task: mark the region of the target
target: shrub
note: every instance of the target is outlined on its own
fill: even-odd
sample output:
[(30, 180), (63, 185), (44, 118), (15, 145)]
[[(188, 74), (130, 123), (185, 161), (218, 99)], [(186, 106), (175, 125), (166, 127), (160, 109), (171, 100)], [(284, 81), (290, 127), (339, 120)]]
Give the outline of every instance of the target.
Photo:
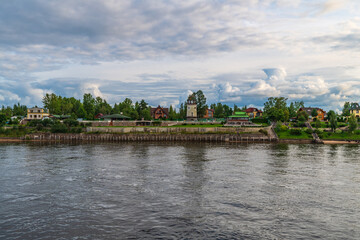
[(279, 121), (277, 122), (276, 123), (275, 130), (277, 131), (281, 131), (282, 124), (283, 123)]
[(53, 125), (54, 123), (54, 121), (50, 119), (45, 119), (42, 121), (42, 125), (45, 127), (49, 127)]
[(290, 129), (290, 135), (301, 135), (302, 131), (299, 129)]
[(79, 122), (77, 120), (73, 119), (67, 119), (63, 121), (64, 124), (69, 127), (75, 127), (79, 126)]
[(42, 121), (37, 119), (29, 121), (27, 125), (30, 127), (37, 127), (37, 125), (41, 124), (42, 126)]
[(264, 135), (268, 136), (268, 134), (267, 130), (263, 129), (260, 129), (259, 132), (264, 134)]
[(322, 130), (318, 129), (317, 128), (314, 132), (319, 135), (320, 134), (324, 133), (323, 132)]
[(307, 130), (306, 128), (305, 132), (308, 134), (312, 134), (314, 132), (312, 130), (308, 128)]
[(288, 129), (288, 127), (284, 125), (281, 125), (280, 130), (281, 131), (287, 131)]
[(293, 125), (296, 127), (305, 127), (305, 122), (300, 121), (296, 123)]
[(70, 129), (70, 132), (73, 133), (81, 133), (82, 132), (82, 128), (80, 127), (74, 127)]
[(69, 130), (68, 129), (64, 124), (54, 124), (51, 128), (51, 132), (54, 133), (65, 133)]
[(42, 124), (39, 124), (36, 126), (36, 130), (39, 131), (43, 130), (43, 128), (44, 128)]
[(264, 118), (255, 118), (250, 120), (254, 123), (260, 124), (263, 123), (268, 123), (268, 120)]

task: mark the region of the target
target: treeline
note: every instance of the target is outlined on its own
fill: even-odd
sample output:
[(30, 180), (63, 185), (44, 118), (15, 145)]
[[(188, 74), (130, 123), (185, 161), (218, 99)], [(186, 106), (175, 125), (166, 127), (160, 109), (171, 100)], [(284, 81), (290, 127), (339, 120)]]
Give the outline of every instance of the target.
[[(116, 103), (112, 106), (104, 99), (100, 97), (94, 98), (91, 94), (87, 93), (83, 95), (82, 101), (73, 97), (69, 98), (64, 97), (53, 94), (46, 94), (43, 99), (44, 108), (48, 109), (51, 114), (58, 115), (69, 115), (73, 118), (83, 118), (89, 120), (93, 120), (96, 115), (100, 113), (105, 115), (114, 114), (122, 114), (129, 117), (134, 120), (139, 120), (143, 119), (147, 120), (151, 120), (151, 108), (145, 100), (137, 101), (135, 103), (129, 98), (125, 98), (123, 102)], [(210, 107), (206, 103), (206, 98), (202, 91), (199, 90), (187, 98), (195, 98), (197, 105), (197, 109), (198, 117), (201, 118), (206, 114), (206, 110)], [(178, 112), (174, 107), (170, 105), (168, 115), (168, 120), (179, 120), (186, 119), (187, 106), (187, 102), (185, 102), (180, 104)], [(216, 104), (211, 104), (210, 108), (215, 110), (214, 117), (217, 118), (224, 118), (233, 114), (233, 108), (232, 108), (225, 104), (218, 103)], [(239, 109), (235, 104), (234, 109)]]
[(6, 115), (4, 116), (7, 118), (9, 118), (13, 116), (25, 116), (27, 113), (27, 106), (23, 105), (20, 105), (20, 103), (16, 104), (14, 104), (13, 107), (7, 106), (6, 108), (3, 104), (0, 110), (0, 114)]

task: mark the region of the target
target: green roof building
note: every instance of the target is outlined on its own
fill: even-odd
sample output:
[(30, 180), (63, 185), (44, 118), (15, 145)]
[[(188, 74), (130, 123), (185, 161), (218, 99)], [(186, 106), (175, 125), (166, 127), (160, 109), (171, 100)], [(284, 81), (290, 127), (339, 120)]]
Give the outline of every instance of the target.
[(226, 124), (229, 125), (246, 125), (251, 124), (251, 122), (249, 116), (245, 113), (247, 112), (235, 112), (235, 114), (228, 117), (227, 120)]

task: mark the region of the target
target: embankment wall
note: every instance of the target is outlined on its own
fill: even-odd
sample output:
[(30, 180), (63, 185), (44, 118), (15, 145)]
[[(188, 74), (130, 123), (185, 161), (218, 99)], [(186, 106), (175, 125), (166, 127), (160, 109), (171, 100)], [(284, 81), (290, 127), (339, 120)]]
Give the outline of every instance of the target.
[[(240, 128), (228, 127), (170, 127), (166, 128), (156, 127), (118, 127), (120, 128), (112, 127), (87, 127), (85, 132), (92, 133), (90, 132), (103, 133), (165, 133), (169, 134), (178, 133), (255, 133), (259, 133), (260, 128), (252, 128), (248, 127), (248, 128), (244, 127)], [(263, 129), (269, 132), (271, 127), (263, 128)]]
[(231, 134), (146, 134), (142, 133), (136, 134), (111, 134), (107, 133), (101, 134), (87, 134), (83, 133), (79, 134), (42, 133), (40, 134), (29, 134), (22, 138), (22, 140), (45, 141), (75, 141), (98, 142), (111, 142), (134, 141), (185, 141), (208, 142), (266, 142), (277, 141), (264, 135), (254, 134), (245, 134), (241, 135)]

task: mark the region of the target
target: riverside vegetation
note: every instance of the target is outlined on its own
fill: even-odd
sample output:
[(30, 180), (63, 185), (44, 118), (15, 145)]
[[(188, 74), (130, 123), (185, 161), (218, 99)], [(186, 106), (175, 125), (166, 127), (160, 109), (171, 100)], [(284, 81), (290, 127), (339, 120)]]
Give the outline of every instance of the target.
[[(52, 114), (67, 115), (71, 117), (63, 121), (46, 119), (42, 121), (38, 120), (31, 121), (28, 125), (24, 126), (19, 125), (20, 116), (25, 116), (27, 111), (27, 107), (19, 103), (11, 107), (2, 106), (0, 110), (0, 137), (18, 137), (30, 133), (42, 132), (61, 133), (79, 133), (83, 132), (85, 127), (91, 126), (91, 123), (80, 123), (76, 119), (80, 118), (89, 120), (93, 120), (96, 114), (100, 113), (107, 114), (111, 114), (122, 113), (128, 116), (133, 120), (141, 120), (139, 119), (151, 120), (150, 111), (150, 106), (143, 100), (134, 103), (131, 99), (125, 98), (123, 102), (115, 103), (112, 107), (106, 100), (99, 97), (94, 98), (92, 95), (87, 93), (83, 97), (82, 101), (72, 97), (68, 98), (52, 94), (46, 94), (43, 99), (44, 107), (48, 109)], [(264, 127), (268, 126), (270, 122), (277, 122), (275, 130), (280, 139), (312, 139), (312, 133), (316, 133), (321, 139), (360, 140), (360, 132), (358, 129), (358, 123), (359, 119), (350, 114), (350, 109), (358, 108), (360, 104), (345, 102), (342, 114), (338, 114), (331, 110), (327, 114), (325, 121), (319, 121), (316, 116), (316, 110), (311, 113), (312, 120), (310, 122), (313, 129), (306, 128), (305, 123), (309, 121), (309, 117), (306, 112), (297, 110), (304, 107), (304, 102), (300, 101), (291, 102), (288, 106), (286, 97), (270, 97), (264, 104), (263, 117), (252, 119), (252, 122)], [(210, 105), (211, 109), (214, 109), (214, 117), (223, 124), (215, 125), (203, 122), (201, 118), (204, 114), (205, 109), (209, 108), (206, 104), (206, 98), (202, 91), (198, 90), (194, 94), (196, 98), (199, 118), (199, 122), (195, 124), (183, 124), (168, 127), (221, 127), (225, 123), (226, 117), (230, 115), (235, 111), (240, 111), (246, 109), (246, 106), (240, 108), (234, 104), (233, 108), (225, 104), (219, 103)], [(186, 102), (181, 104), (178, 111), (170, 105), (169, 112), (169, 120), (183, 121), (186, 116)], [(13, 116), (19, 116), (19, 119), (9, 119)], [(291, 123), (290, 120), (296, 120)]]

